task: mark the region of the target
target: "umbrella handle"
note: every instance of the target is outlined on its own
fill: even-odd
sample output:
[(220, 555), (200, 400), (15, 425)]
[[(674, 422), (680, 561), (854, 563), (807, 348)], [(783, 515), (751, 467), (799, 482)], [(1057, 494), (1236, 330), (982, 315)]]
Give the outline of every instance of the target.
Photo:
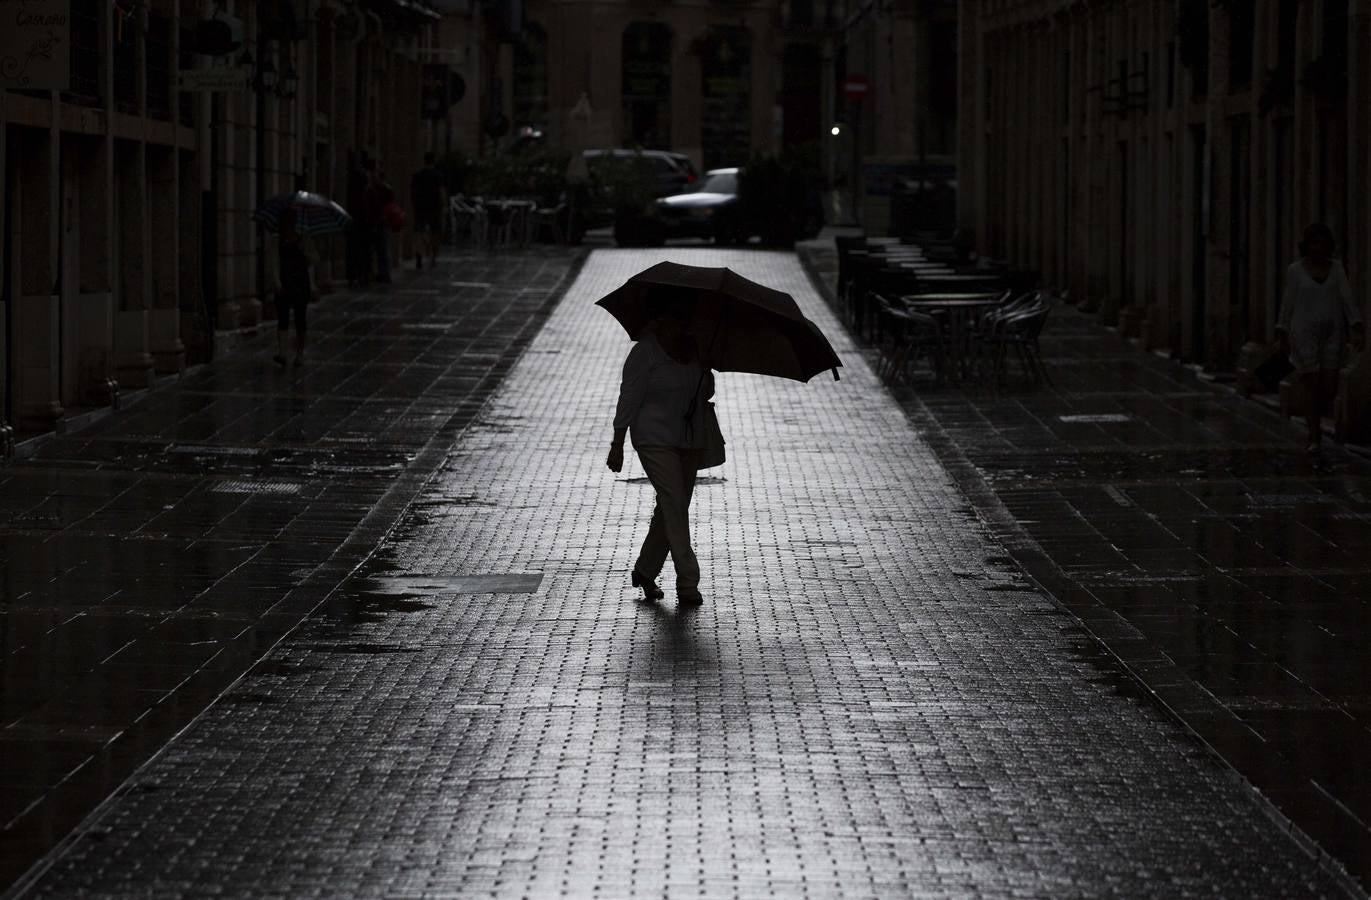
[[(698, 405), (699, 394), (705, 375), (709, 371), (705, 360), (701, 360), (702, 372), (690, 404), (685, 416), (687, 423), (692, 422)], [(711, 337), (707, 354), (712, 351), (723, 317), (721, 313)]]

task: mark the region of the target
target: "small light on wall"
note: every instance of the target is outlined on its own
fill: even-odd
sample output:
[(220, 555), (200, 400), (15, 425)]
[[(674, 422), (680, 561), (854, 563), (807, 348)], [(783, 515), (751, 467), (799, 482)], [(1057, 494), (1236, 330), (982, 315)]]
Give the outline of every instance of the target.
[(831, 135), (835, 137), (839, 136), (841, 133), (841, 125), (836, 124), (832, 126), (830, 131)]
[(294, 97), (297, 91), (298, 81), (297, 73), (291, 64), (287, 63), (281, 77), (276, 91), (279, 97), (286, 99), (290, 99)]
[(274, 64), (269, 57), (264, 56), (257, 73), (257, 81), (256, 88), (263, 93), (274, 91), (278, 81), (278, 74)]

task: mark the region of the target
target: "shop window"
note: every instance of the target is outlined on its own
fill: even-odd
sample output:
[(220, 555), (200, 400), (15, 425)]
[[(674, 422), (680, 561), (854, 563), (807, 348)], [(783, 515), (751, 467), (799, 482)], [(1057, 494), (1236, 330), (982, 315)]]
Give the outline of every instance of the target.
[(623, 144), (628, 147), (639, 146), (652, 149), (670, 149), (672, 30), (663, 23), (636, 22), (629, 25), (622, 36), (621, 91), (623, 106)]
[(521, 41), (515, 44), (513, 56), (513, 98), (514, 120), (516, 127), (544, 128), (548, 120), (547, 57), (547, 34), (541, 26), (535, 23), (528, 23), (524, 30)]
[(747, 28), (735, 26), (713, 28), (701, 48), (702, 104), (702, 119), (701, 128), (705, 168), (745, 165), (751, 153), (751, 34)]

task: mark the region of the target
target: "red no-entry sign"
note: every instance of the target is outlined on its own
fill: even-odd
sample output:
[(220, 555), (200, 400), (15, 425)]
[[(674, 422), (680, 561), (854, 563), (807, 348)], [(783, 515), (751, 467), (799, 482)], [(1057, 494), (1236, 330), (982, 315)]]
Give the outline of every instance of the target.
[(868, 91), (869, 87), (867, 79), (864, 74), (848, 74), (845, 79), (843, 89), (846, 96), (851, 99), (861, 99)]

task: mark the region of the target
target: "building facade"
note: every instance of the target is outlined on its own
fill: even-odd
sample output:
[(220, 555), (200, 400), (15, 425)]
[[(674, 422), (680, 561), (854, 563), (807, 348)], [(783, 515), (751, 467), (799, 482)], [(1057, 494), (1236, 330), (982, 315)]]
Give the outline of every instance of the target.
[[(259, 232), (250, 215), (263, 198), (296, 187), (341, 197), (349, 166), (361, 149), (384, 162), (392, 182), (401, 188), (435, 138), (435, 128), (420, 118), (420, 69), (437, 36), (438, 13), (410, 0), (297, 0), (228, 0), (203, 6), (193, 0), (150, 0), (142, 5), (69, 0), (69, 67), (65, 89), (0, 89), (0, 204), (5, 218), (0, 280), (0, 420), (23, 433), (52, 429), (78, 411), (111, 404), (120, 389), (140, 388), (212, 355), (216, 333), (254, 327), (262, 320)], [(178, 77), (178, 72), (210, 68), (244, 74), (231, 85), (212, 92)], [(219, 21), (233, 49), (212, 56), (201, 54), (203, 22)], [(328, 247), (325, 276), (342, 257), (341, 247)]]
[(493, 92), (485, 99), (489, 117), (507, 117), (514, 128), (529, 127), (544, 131), (551, 145), (571, 147), (641, 147), (681, 151), (705, 168), (744, 164), (752, 153), (773, 153), (784, 147), (812, 145), (821, 151), (834, 117), (836, 61), (843, 11), (840, 0), (689, 0), (670, 3), (646, 3), (635, 0), (530, 0), (516, 40), (501, 48), (487, 85)]
[(1370, 283), (1371, 230), (1360, 190), (1371, 181), (1371, 54), (1371, 3), (1366, 0), (1257, 0), (1217, 4), (1204, 0), (963, 0), (960, 13), (959, 226), (982, 252), (1040, 270), (1049, 284), (1070, 289), (1070, 297), (1153, 346), (1219, 370), (1249, 367), (1273, 336), (1284, 269), (1298, 255), (1297, 244), (1304, 225), (1320, 220), (1332, 227), (1363, 307)]

